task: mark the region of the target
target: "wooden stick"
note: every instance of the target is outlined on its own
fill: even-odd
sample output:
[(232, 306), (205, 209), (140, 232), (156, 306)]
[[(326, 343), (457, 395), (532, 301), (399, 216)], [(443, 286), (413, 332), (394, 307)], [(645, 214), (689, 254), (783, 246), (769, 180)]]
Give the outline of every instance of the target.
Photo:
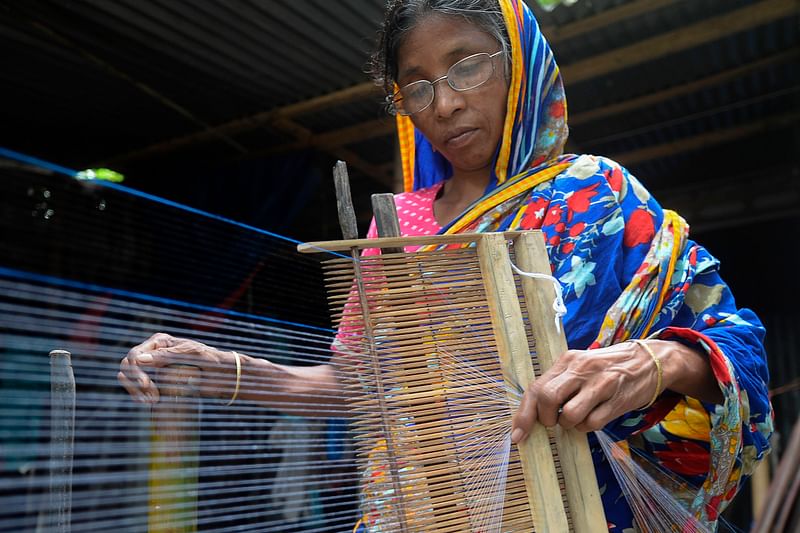
[(345, 162), (341, 161), (337, 161), (333, 168), (334, 183), (336, 192), (337, 208), (340, 225), (344, 240), (358, 239), (358, 233), (357, 224), (352, 202), (347, 170)]
[[(797, 496), (796, 491), (800, 483), (800, 470), (796, 467), (800, 461), (800, 419), (795, 423), (789, 440), (770, 486), (766, 505), (751, 531), (755, 533), (767, 533), (788, 531), (785, 528), (789, 512), (795, 508)], [(794, 497), (792, 497), (793, 487), (795, 491)]]
[(52, 350), (50, 354), (50, 370), (51, 401), (50, 424), (51, 430), (49, 472), (50, 477), (47, 531), (54, 533), (68, 533), (71, 529), (71, 504), (75, 417), (75, 383), (70, 352), (63, 350)]
[[(389, 193), (381, 193), (379, 194), (373, 194), (371, 198), (377, 229), (379, 237), (401, 237), (401, 232), (393, 194)], [(382, 249), (382, 254), (401, 253), (404, 251), (402, 247), (388, 247)]]
[[(575, 532), (580, 533), (596, 531), (599, 523), (605, 525), (606, 521), (591, 455), (586, 435), (574, 429), (565, 430), (556, 425), (555, 434), (561, 465), (564, 476), (569, 507), (573, 511), (572, 518)], [(533, 335), (536, 340), (536, 353), (542, 372), (548, 370), (562, 353), (568, 349), (562, 326), (559, 332), (555, 326), (555, 312), (553, 308), (554, 290), (551, 282), (522, 275), (522, 288)], [(524, 271), (552, 275), (544, 240), (540, 232), (522, 233), (513, 241), (517, 266)]]
[[(359, 249), (370, 248), (380, 248), (410, 246), (421, 246), (433, 244), (468, 244), (478, 242), (484, 234), (474, 233), (463, 233), (465, 234), (413, 236), (379, 239), (361, 239), (330, 241), (321, 241), (304, 243), (297, 245), (297, 250), (302, 253), (317, 253), (331, 251), (346, 251), (354, 247)], [(504, 232), (503, 234), (508, 240), (520, 235), (519, 231)]]
[[(385, 403), (385, 394), (370, 313), (361, 266), (359, 250), (356, 246), (350, 246), (349, 250), (353, 261), (353, 269), (360, 307), (363, 319), (363, 327), (375, 379), (378, 398), (378, 403), (381, 415), (381, 425), (384, 433), (390, 466), (390, 476), (396, 503), (395, 508), (401, 533), (407, 533), (406, 516), (403, 500), (404, 498), (397, 475), (398, 469), (395, 452), (394, 438)], [(343, 161), (338, 161), (334, 168), (334, 177), (337, 194), (337, 204), (343, 235), (346, 239), (357, 236), (357, 226), (350, 193), (349, 180), (346, 165)]]
[[(521, 311), (514, 281), (505, 237), (501, 234), (485, 234), (478, 242), (478, 252), (503, 373), (508, 381), (524, 386), (535, 379)], [(568, 524), (546, 429), (542, 424), (535, 424), (527, 438), (518, 445), (536, 531), (568, 531)]]

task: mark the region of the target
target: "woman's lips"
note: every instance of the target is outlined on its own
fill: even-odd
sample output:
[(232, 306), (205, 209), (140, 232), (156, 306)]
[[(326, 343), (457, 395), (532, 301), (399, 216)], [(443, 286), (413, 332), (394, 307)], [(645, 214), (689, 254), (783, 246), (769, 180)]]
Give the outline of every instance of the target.
[(456, 133), (452, 135), (447, 138), (446, 145), (451, 148), (459, 148), (469, 142), (474, 134), (478, 130), (474, 129), (468, 129)]

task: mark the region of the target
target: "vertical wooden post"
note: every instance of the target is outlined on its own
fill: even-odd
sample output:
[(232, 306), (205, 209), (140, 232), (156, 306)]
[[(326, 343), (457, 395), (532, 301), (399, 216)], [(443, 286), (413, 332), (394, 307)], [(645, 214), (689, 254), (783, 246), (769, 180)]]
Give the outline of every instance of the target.
[[(572, 513), (573, 526), (576, 533), (598, 531), (600, 523), (605, 529), (606, 520), (586, 435), (573, 429), (564, 430), (557, 426), (555, 430), (558, 450), (567, 493), (567, 500)], [(550, 368), (558, 357), (568, 349), (563, 329), (559, 332), (555, 326), (555, 313), (553, 309), (554, 289), (549, 281), (522, 276), (522, 287), (533, 335), (536, 340), (537, 357), (543, 373)], [(515, 239), (515, 256), (517, 266), (524, 271), (552, 275), (544, 240), (540, 232), (525, 232)]]
[(50, 354), (51, 391), (50, 404), (50, 419), (49, 502), (47, 525), (46, 531), (56, 533), (68, 533), (71, 529), (71, 491), (74, 445), (75, 409), (75, 383), (70, 352), (63, 350), (52, 350)]
[(770, 469), (769, 461), (764, 460), (756, 468), (751, 477), (751, 509), (754, 522), (757, 522), (767, 503), (768, 492), (770, 483)]
[[(385, 403), (385, 397), (384, 388), (369, 306), (367, 299), (358, 248), (353, 246), (350, 251), (353, 262), (353, 269), (360, 307), (363, 318), (364, 336), (371, 361), (372, 369), (376, 382), (376, 389), (381, 417), (381, 426), (386, 442), (386, 450), (392, 487), (394, 493), (395, 511), (398, 518), (398, 523), (401, 533), (407, 533), (408, 529), (404, 501), (404, 495), (398, 477), (399, 468), (396, 459), (396, 454), (392, 426)], [(349, 178), (346, 165), (343, 161), (338, 161), (334, 167), (333, 171), (337, 197), (338, 212), (344, 240), (352, 239), (357, 237), (356, 219), (350, 193)]]
[[(502, 234), (485, 234), (478, 242), (478, 255), (502, 369), (505, 379), (510, 383), (525, 386), (535, 378), (520, 306), (513, 277), (506, 240)], [(560, 488), (546, 429), (542, 424), (535, 424), (527, 438), (518, 445), (535, 531), (548, 532), (564, 532), (569, 530), (566, 514), (563, 507)]]
[(201, 369), (190, 365), (173, 365), (159, 370), (160, 401), (152, 407), (151, 420), (151, 443), (149, 477), (149, 533), (192, 533), (197, 531), (197, 497), (199, 402), (196, 389), (192, 385), (201, 377)]
[[(374, 216), (379, 237), (383, 238), (392, 237), (401, 237), (401, 232), (394, 199), (394, 195), (390, 193), (380, 193), (371, 195)], [(383, 249), (381, 253), (403, 253), (403, 248), (391, 248), (389, 249)]]

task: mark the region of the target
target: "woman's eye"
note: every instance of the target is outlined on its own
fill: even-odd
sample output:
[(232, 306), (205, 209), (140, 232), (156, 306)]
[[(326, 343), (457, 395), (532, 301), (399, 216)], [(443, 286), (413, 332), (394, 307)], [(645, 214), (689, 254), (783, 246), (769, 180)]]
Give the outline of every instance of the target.
[(452, 75), (458, 77), (469, 77), (478, 73), (481, 69), (481, 64), (474, 62), (469, 62), (457, 65), (453, 70)]
[(413, 87), (409, 87), (406, 89), (404, 97), (410, 100), (421, 99), (426, 97), (427, 91), (427, 86), (423, 84), (420, 84)]

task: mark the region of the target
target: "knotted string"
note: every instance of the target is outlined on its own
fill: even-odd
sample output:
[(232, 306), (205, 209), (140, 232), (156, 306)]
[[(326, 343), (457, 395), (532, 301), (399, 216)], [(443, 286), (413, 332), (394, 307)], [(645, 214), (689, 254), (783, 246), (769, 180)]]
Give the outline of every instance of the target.
[(561, 332), (560, 322), (561, 324), (561, 318), (566, 314), (567, 309), (563, 301), (563, 290), (559, 281), (553, 276), (547, 274), (531, 272), (527, 272), (520, 269), (510, 260), (511, 267), (517, 274), (531, 278), (548, 280), (553, 283), (555, 294), (555, 298), (553, 302), (553, 309), (555, 313), (555, 325), (558, 332)]

